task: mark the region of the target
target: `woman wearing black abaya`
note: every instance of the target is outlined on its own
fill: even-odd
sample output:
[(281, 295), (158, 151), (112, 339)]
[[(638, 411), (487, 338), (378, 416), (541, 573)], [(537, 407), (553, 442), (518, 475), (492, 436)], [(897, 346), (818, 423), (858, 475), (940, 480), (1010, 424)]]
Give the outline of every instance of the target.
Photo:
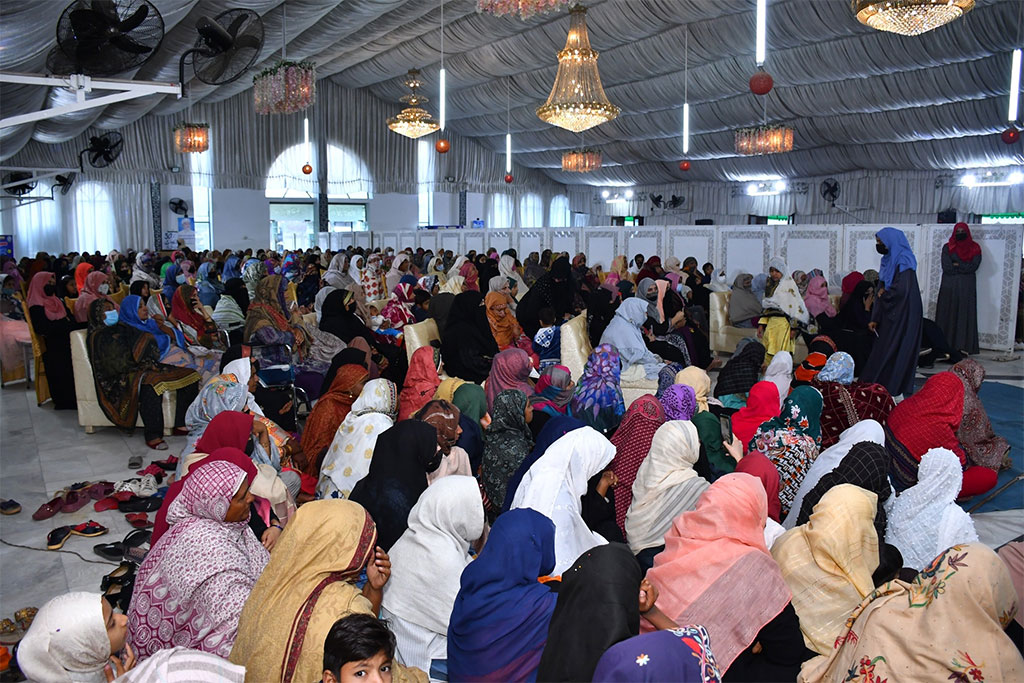
[(602, 286), (589, 295), (587, 309), (587, 328), (592, 348), (599, 345), (601, 336), (614, 316), (619, 300), (619, 291), (613, 287), (609, 288)]
[(430, 299), (430, 303), (427, 315), (430, 318), (434, 319), (439, 333), (443, 332), (446, 326), (449, 313), (454, 302), (456, 295), (449, 292), (439, 292)]
[(849, 353), (854, 360), (856, 374), (860, 374), (871, 352), (876, 336), (869, 328), (874, 297), (875, 286), (873, 282), (861, 279), (854, 288), (847, 300), (841, 308), (837, 320), (839, 330), (833, 333), (840, 350)]
[(363, 339), (371, 350), (372, 359), (380, 370), (380, 376), (393, 382), (397, 385), (403, 384), (408, 364), (404, 349), (388, 344), (378, 343), (373, 333), (356, 314), (357, 306), (354, 293), (349, 289), (332, 291), (324, 301), (319, 329), (334, 335), (349, 345), (357, 337)]
[(491, 259), (485, 254), (481, 254), (476, 256), (474, 263), (479, 275), (479, 282), (482, 289), (486, 289), (491, 279), (499, 274), (497, 262)]
[(885, 227), (876, 234), (876, 248), (882, 255), (880, 268), (879, 289), (868, 328), (878, 336), (861, 376), (862, 382), (883, 384), (892, 396), (912, 394), (922, 332), (923, 307), (916, 273), (917, 261), (904, 233), (896, 228)]
[(481, 383), (489, 376), (493, 359), (498, 352), (497, 345), (491, 332), (485, 309), (481, 304), (483, 297), (480, 292), (470, 291), (457, 295), (449, 312), (446, 326), (441, 335), (441, 348), (444, 367), (447, 374), (470, 382)]
[(561, 322), (567, 313), (574, 313), (573, 302), (576, 293), (571, 285), (573, 281), (570, 263), (567, 257), (562, 256), (552, 264), (550, 271), (539, 279), (518, 304), (515, 315), (524, 333), (532, 339), (540, 327), (538, 314), (541, 309), (549, 307), (554, 311), (556, 322)]
[(70, 410), (77, 408), (71, 358), (70, 334), (73, 330), (81, 328), (86, 324), (77, 324), (69, 312), (63, 299), (57, 297), (55, 293), (54, 273), (42, 271), (35, 274), (29, 283), (27, 299), (29, 317), (35, 335), (44, 342), (45, 348), (41, 355), (55, 409)]

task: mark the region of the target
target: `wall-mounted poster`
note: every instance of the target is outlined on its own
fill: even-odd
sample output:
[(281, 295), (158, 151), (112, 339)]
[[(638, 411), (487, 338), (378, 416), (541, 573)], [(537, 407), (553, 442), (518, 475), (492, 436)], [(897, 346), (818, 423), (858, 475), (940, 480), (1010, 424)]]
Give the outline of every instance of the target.
[(14, 239), (13, 235), (0, 235), (0, 256), (14, 257)]

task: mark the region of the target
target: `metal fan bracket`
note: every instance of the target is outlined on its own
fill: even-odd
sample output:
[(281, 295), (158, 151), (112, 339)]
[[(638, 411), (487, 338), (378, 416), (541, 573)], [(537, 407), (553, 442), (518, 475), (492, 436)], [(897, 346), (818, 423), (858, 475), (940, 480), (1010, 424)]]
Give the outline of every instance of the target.
[[(0, 82), (63, 88), (69, 89), (76, 94), (76, 102), (60, 106), (8, 117), (0, 119), (0, 129), (52, 118), (65, 114), (89, 109), (157, 94), (171, 94), (181, 98), (181, 85), (177, 83), (169, 83), (112, 79), (97, 79), (81, 74), (73, 74), (69, 76), (46, 76), (9, 72), (0, 72)], [(86, 94), (94, 90), (109, 90), (118, 92), (93, 99), (86, 99)]]
[(54, 177), (61, 174), (74, 173), (78, 173), (78, 168), (46, 168), (26, 167), (0, 166), (0, 176), (9, 172), (22, 172), (31, 173), (33, 177), (18, 181), (0, 185), (0, 192), (12, 187), (24, 184)]

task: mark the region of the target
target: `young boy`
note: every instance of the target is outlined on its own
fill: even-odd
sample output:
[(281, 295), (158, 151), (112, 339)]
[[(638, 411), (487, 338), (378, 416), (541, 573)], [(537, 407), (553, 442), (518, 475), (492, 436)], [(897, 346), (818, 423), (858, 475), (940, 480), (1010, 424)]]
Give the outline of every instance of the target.
[(384, 622), (371, 615), (363, 614), (351, 614), (336, 621), (331, 628), (324, 642), (323, 676), (322, 683), (392, 683), (392, 662), (396, 645), (395, 637)]
[(539, 371), (542, 371), (546, 366), (561, 364), (560, 351), (560, 322), (556, 324), (554, 309), (546, 307), (539, 310), (538, 317), (541, 326), (533, 340), (532, 347), (534, 351), (540, 357)]

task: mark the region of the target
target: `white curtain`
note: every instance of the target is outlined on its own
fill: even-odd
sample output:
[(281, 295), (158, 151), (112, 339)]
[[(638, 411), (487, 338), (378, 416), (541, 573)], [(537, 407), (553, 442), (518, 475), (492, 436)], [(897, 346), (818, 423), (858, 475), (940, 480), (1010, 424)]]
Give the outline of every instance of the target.
[[(33, 256), (38, 252), (59, 253), (64, 245), (61, 232), (61, 209), (59, 205), (60, 194), (57, 200), (52, 201), (48, 199), (36, 202), (19, 204), (12, 198), (3, 198), (0, 216), (0, 226), (3, 234), (13, 235), (15, 255), (19, 258), (23, 256)], [(50, 183), (40, 181), (26, 197), (50, 197)]]
[(534, 228), (532, 227), (544, 227), (544, 206), (542, 198), (536, 194), (531, 193), (524, 195), (520, 198), (519, 225), (522, 227)]
[(571, 221), (569, 198), (564, 195), (557, 195), (551, 199), (549, 213), (549, 226), (555, 228), (570, 227)]
[(418, 225), (425, 226), (433, 223), (433, 192), (431, 188), (431, 181), (433, 177), (434, 165), (434, 155), (431, 150), (431, 141), (422, 139), (417, 142), (417, 182), (418, 204)]
[(485, 197), (486, 225), (489, 228), (507, 228), (516, 227), (514, 224), (514, 208), (513, 199), (511, 195), (504, 193), (491, 193)]
[(105, 254), (114, 248), (116, 225), (112, 198), (104, 185), (94, 182), (86, 182), (78, 185), (74, 190), (74, 213), (72, 242), (79, 251), (98, 251)]

